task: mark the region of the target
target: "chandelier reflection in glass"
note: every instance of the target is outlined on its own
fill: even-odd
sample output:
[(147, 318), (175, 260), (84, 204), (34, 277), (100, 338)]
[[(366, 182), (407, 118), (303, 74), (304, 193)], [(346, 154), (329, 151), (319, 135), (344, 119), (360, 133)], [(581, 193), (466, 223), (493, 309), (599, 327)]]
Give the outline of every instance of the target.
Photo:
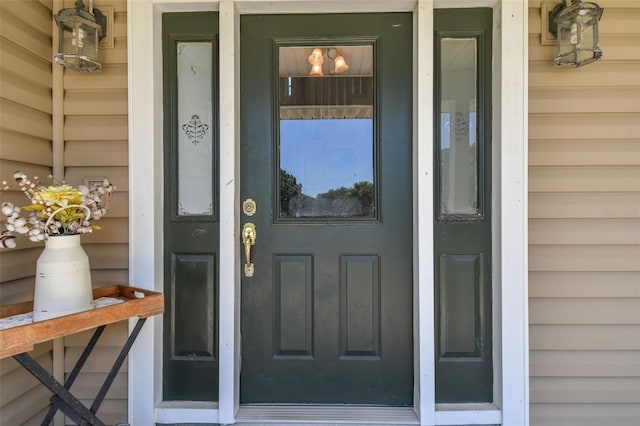
[(307, 61), (310, 63), (311, 67), (309, 74), (310, 76), (319, 77), (324, 75), (323, 71), (324, 57), (325, 56), (331, 61), (333, 62), (333, 68), (328, 72), (331, 74), (339, 74), (343, 73), (349, 69), (349, 66), (344, 58), (335, 47), (328, 48), (314, 48)]

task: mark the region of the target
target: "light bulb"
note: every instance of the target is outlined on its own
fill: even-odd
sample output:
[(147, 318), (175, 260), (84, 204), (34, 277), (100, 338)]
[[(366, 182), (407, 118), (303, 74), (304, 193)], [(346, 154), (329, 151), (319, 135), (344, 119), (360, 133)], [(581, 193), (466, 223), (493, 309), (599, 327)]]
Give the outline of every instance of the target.
[(323, 57), (322, 50), (319, 48), (314, 48), (311, 54), (308, 58), (309, 63), (313, 65), (315, 65), (319, 62), (321, 65), (323, 62)]
[(350, 68), (349, 67), (342, 55), (338, 55), (335, 59), (335, 73), (342, 73), (348, 70)]
[(321, 63), (317, 63), (312, 65), (311, 70), (309, 74), (311, 76), (323, 76), (322, 67)]

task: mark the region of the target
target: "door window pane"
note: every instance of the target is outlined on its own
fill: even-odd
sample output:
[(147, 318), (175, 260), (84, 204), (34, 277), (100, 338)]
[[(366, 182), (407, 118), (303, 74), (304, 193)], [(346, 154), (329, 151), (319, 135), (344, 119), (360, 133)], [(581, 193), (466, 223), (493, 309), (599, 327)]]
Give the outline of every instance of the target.
[(279, 47), (279, 151), (278, 166), (279, 218), (376, 218), (375, 194), (373, 88), (373, 46), (327, 46), (321, 47)]
[(478, 195), (478, 154), (476, 112), (477, 76), (477, 43), (475, 38), (442, 38), (441, 43), (441, 82), (439, 159), (440, 163), (440, 215), (475, 215), (479, 214)]
[(182, 42), (177, 44), (177, 77), (178, 105), (177, 110), (179, 127), (177, 155), (178, 199), (177, 213), (181, 216), (213, 215), (213, 160), (214, 139), (212, 93), (212, 42)]

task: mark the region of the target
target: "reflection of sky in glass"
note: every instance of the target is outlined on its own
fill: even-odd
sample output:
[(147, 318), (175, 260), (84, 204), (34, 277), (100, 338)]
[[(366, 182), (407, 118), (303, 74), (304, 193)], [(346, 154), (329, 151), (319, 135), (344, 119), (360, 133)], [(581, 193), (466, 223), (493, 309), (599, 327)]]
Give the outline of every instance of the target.
[(441, 113), (441, 149), (446, 149), (450, 148), (450, 133), (451, 129), (450, 124), (450, 113)]
[[(450, 148), (451, 122), (451, 114), (447, 112), (443, 112), (441, 115), (441, 139), (440, 141), (441, 149), (446, 149)], [(471, 146), (475, 145), (476, 141), (476, 136), (477, 132), (476, 125), (476, 112), (469, 112), (469, 145)]]
[(314, 197), (329, 190), (344, 187), (351, 188), (355, 182), (366, 181), (373, 182), (373, 119), (318, 119), (314, 120), (280, 120), (280, 168), (296, 177), (298, 183), (302, 185), (302, 192), (306, 195)]

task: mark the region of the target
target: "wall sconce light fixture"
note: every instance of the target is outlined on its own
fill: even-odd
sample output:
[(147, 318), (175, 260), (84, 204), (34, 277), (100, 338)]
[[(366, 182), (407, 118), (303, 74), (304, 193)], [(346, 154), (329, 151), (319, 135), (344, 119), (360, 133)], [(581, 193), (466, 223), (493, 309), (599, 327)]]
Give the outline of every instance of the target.
[(325, 55), (332, 61), (334, 66), (330, 73), (331, 74), (339, 74), (343, 73), (349, 69), (349, 66), (343, 56), (339, 54), (335, 46), (324, 50), (320, 48), (314, 48), (311, 54), (308, 58), (308, 61), (311, 65), (311, 69), (309, 73), (310, 76), (323, 76), (323, 69), (324, 57)]
[(549, 13), (549, 31), (557, 38), (557, 54), (553, 64), (559, 67), (578, 67), (601, 59), (603, 52), (600, 48), (598, 26), (604, 9), (594, 3), (571, 0), (571, 4), (567, 7), (567, 1), (563, 0), (561, 4), (556, 5)]
[(100, 71), (102, 66), (98, 59), (98, 43), (106, 34), (106, 17), (97, 9), (93, 9), (93, 0), (89, 0), (89, 12), (84, 10), (84, 4), (82, 0), (76, 0), (74, 8), (61, 9), (54, 17), (59, 29), (59, 41), (58, 52), (54, 57), (55, 61), (60, 65), (79, 71), (89, 72)]

